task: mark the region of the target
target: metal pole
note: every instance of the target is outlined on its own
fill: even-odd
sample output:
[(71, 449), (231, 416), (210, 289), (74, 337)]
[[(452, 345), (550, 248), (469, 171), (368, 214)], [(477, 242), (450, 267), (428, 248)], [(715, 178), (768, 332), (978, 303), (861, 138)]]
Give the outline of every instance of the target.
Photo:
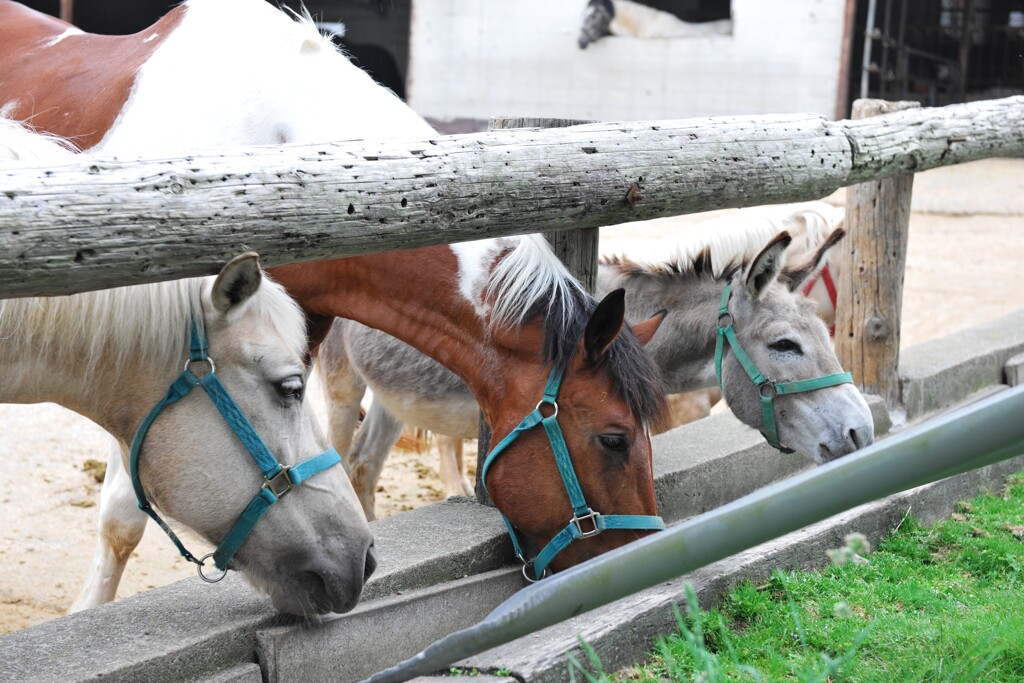
[(481, 623), (442, 639), (407, 661), (371, 677), (366, 683), (396, 683), (446, 667), (452, 663), (650, 587), (877, 498), (1005, 460), (1024, 451), (1024, 386), (1017, 387), (885, 440), (842, 459), (783, 481), (661, 532), (622, 547), (524, 589), (498, 607)]

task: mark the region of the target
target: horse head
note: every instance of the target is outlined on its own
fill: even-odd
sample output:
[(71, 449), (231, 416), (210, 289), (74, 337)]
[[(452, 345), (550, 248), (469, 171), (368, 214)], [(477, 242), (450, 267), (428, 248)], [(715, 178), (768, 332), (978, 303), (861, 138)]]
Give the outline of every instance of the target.
[[(244, 513), (250, 514), (252, 501), (273, 495), (265, 514), (242, 535), (236, 552), (225, 557), (224, 566), (239, 570), (258, 588), (268, 593), (279, 610), (298, 614), (347, 611), (356, 604), (364, 582), (376, 565), (369, 528), (342, 467), (327, 467), (304, 482), (299, 464), (327, 450), (327, 443), (305, 398), (308, 367), (303, 363), (306, 350), (303, 315), (282, 288), (262, 274), (254, 253), (232, 259), (216, 278), (206, 278), (200, 296), (210, 366), (244, 417), (226, 412), (200, 392), (192, 392), (155, 416), (137, 455), (139, 486), (160, 510), (224, 549)], [(286, 468), (285, 476), (271, 485), (250, 439), (261, 440), (270, 456)], [(254, 428), (247, 432), (234, 426), (245, 419)]]
[[(784, 267), (784, 254), (792, 239), (787, 232), (780, 233), (746, 266), (736, 270), (729, 280), (730, 297), (723, 297), (722, 307), (728, 312), (719, 321), (719, 330), (729, 323), (739, 344), (740, 352), (727, 340), (721, 345), (720, 378), (725, 399), (740, 420), (763, 431), (770, 431), (772, 419), (776, 422), (777, 439), (783, 446), (805, 453), (821, 463), (843, 456), (873, 442), (873, 421), (863, 396), (851, 382), (839, 380), (844, 375), (831, 344), (825, 323), (818, 317), (815, 305), (799, 293), (800, 285), (817, 270), (826, 253), (845, 234), (839, 228), (812, 254), (807, 262), (792, 268)], [(744, 353), (767, 383), (760, 385), (741, 361)], [(773, 402), (772, 417), (765, 405)]]
[[(477, 395), (494, 436), (493, 449), (484, 466), (483, 480), (494, 502), (506, 518), (519, 553), (518, 532), (538, 554), (535, 576), (542, 575), (546, 566), (557, 571), (614, 548), (662, 526), (654, 496), (650, 427), (661, 419), (665, 404), (657, 370), (643, 347), (658, 328), (662, 314), (631, 327), (624, 323), (625, 299), (622, 289), (609, 294), (599, 304), (573, 283), (520, 325), (503, 328), (492, 325), (490, 336), (501, 353), (516, 356), (515, 369), (484, 382), (478, 377), (470, 386), (490, 385), (490, 389)], [(518, 251), (526, 244), (541, 245), (532, 238), (523, 238)]]

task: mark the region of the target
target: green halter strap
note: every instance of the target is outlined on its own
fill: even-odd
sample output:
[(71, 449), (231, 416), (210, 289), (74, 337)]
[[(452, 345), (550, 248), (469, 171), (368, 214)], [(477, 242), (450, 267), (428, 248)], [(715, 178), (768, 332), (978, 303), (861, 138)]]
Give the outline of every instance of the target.
[[(527, 561), (516, 530), (509, 519), (502, 513), (502, 518), (510, 534), (515, 555), (523, 564), (523, 572), (528, 581), (534, 581), (543, 578), (550, 562), (575, 539), (595, 536), (608, 529), (653, 530), (663, 530), (666, 526), (660, 516), (637, 515), (604, 515), (591, 509), (586, 501), (573, 466), (563, 434), (557, 421), (558, 407), (556, 400), (564, 374), (564, 368), (556, 368), (551, 371), (541, 400), (535, 409), (522, 420), (488, 455), (482, 468), (481, 479), (487, 491), (487, 474), (490, 467), (499, 455), (524, 432), (538, 425), (542, 425), (548, 437), (559, 472), (573, 508), (573, 515), (564, 529), (548, 542), (533, 561), (533, 578), (527, 573), (531, 563)], [(550, 416), (545, 417), (540, 410), (546, 404), (554, 410)]]
[[(340, 457), (333, 448), (292, 467), (284, 466), (275, 457), (215, 375), (213, 360), (208, 356), (205, 339), (194, 319), (191, 326), (189, 358), (182, 373), (171, 385), (165, 395), (146, 416), (137, 430), (132, 441), (129, 458), (129, 472), (139, 508), (155, 521), (174, 543), (182, 557), (196, 565), (200, 577), (209, 582), (219, 581), (226, 574), (230, 561), (264, 513), (289, 491), (314, 475), (340, 463)], [(203, 389), (261, 470), (265, 480), (261, 488), (214, 552), (198, 559), (187, 550), (182, 542), (152, 507), (144, 491), (139, 475), (138, 461), (146, 434), (157, 417), (165, 408), (183, 398), (196, 386)], [(191, 372), (190, 366), (198, 362), (206, 362), (211, 369), (200, 378)], [(211, 557), (221, 574), (209, 577), (203, 573), (204, 562)]]
[(774, 382), (765, 378), (739, 343), (734, 330), (732, 315), (727, 311), (731, 295), (731, 285), (726, 285), (721, 299), (719, 311), (715, 357), (715, 368), (718, 384), (722, 389), (722, 361), (726, 343), (757, 388), (759, 393), (765, 430), (764, 435), (770, 445), (787, 454), (794, 450), (783, 447), (779, 441), (774, 408), (774, 400), (776, 396), (806, 392), (853, 382), (851, 372), (836, 373), (816, 378), (787, 382)]

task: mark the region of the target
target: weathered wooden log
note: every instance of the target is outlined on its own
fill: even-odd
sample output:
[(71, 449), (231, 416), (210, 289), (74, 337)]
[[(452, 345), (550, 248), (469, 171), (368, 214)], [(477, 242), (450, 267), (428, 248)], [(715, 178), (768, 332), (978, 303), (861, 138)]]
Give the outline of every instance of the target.
[(905, 111), (856, 121), (829, 122), (819, 116), (805, 115), (597, 124), (550, 130), (498, 131), (420, 141), (358, 142), (235, 150), (171, 160), (128, 161), (85, 159), (64, 167), (45, 169), (5, 168), (0, 171), (0, 297), (50, 295), (215, 273), (222, 263), (245, 247), (260, 251), (267, 266), (529, 232), (571, 230), (719, 208), (819, 198), (843, 186), (875, 178), (995, 156), (1024, 156), (1024, 96), (940, 108)]
[[(900, 403), (900, 392), (897, 372), (902, 304), (913, 174), (907, 173), (847, 187), (845, 226), (848, 234), (838, 250), (840, 263), (837, 291), (835, 348), (841, 364), (853, 374), (855, 383), (864, 391), (882, 396), (891, 409)], [(862, 99), (854, 101), (852, 114), (855, 120), (918, 107), (917, 102), (889, 102), (871, 99)]]
[[(546, 232), (545, 236), (551, 244), (555, 253), (566, 266), (571, 274), (591, 293), (596, 292), (599, 228), (583, 228), (578, 230), (567, 230), (559, 232)], [(511, 117), (492, 117), (489, 122), (489, 131), (528, 128), (563, 128), (578, 125), (596, 123), (593, 121), (569, 119)]]

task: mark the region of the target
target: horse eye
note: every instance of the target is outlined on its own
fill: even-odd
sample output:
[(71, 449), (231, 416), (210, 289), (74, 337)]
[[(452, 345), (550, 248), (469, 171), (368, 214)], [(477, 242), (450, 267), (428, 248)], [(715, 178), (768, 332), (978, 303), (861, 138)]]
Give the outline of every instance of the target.
[(623, 452), (628, 450), (628, 442), (625, 436), (621, 435), (599, 435), (599, 440), (603, 447), (613, 451)]
[(291, 376), (278, 383), (276, 388), (280, 396), (286, 398), (292, 398), (298, 400), (302, 400), (304, 389), (304, 384), (303, 379), (299, 376)]
[(794, 341), (787, 339), (783, 339), (769, 345), (769, 348), (776, 351), (783, 352), (791, 352), (800, 354), (802, 351), (801, 347)]

